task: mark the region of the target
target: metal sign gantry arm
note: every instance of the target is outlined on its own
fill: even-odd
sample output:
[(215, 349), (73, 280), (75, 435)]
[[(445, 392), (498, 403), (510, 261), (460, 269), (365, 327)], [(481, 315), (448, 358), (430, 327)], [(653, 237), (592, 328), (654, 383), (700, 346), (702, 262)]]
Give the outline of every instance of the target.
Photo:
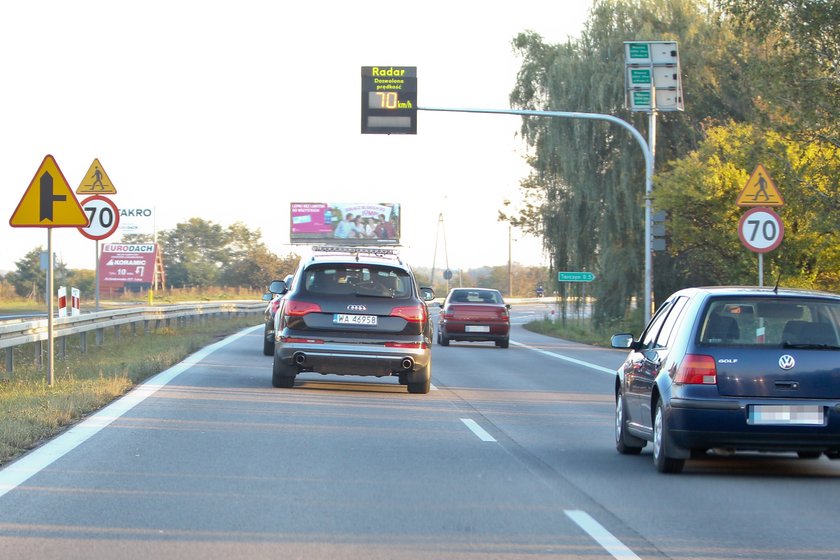
[(629, 131), (639, 144), (644, 155), (645, 161), (645, 234), (644, 315), (646, 325), (650, 321), (652, 309), (652, 258), (651, 235), (652, 200), (652, 181), (654, 169), (654, 160), (651, 148), (640, 132), (629, 123), (617, 117), (611, 115), (592, 113), (553, 111), (474, 109), (453, 108), (416, 107), (419, 110), (445, 112), (480, 113), (489, 114), (501, 114), (525, 116), (553, 117), (590, 120), (600, 120), (615, 123)]

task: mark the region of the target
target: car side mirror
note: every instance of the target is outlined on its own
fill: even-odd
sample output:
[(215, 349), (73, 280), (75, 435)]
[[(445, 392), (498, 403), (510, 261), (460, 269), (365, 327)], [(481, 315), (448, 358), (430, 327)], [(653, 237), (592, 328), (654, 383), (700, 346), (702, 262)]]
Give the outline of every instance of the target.
[(265, 292), (262, 296), (262, 301), (267, 302), (271, 301), (273, 296), (271, 292)]
[(619, 333), (611, 336), (611, 346), (614, 348), (630, 349), (634, 349), (634, 339), (632, 333)]
[(275, 280), (270, 283), (269, 288), (269, 292), (276, 294), (281, 294), (285, 293), (288, 289), (285, 281), (281, 280)]
[(434, 290), (429, 287), (420, 287), (420, 291), (422, 299), (427, 302), (433, 300), (435, 297)]

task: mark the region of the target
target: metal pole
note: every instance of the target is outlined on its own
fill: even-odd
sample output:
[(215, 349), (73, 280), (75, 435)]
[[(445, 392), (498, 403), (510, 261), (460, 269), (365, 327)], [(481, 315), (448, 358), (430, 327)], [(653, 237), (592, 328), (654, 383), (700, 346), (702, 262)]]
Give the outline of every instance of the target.
[(433, 255), (433, 261), (431, 269), (430, 278), (430, 284), (433, 288), (434, 284), (434, 277), (438, 244), (439, 235), (440, 231), (440, 224), (442, 220), (442, 212), (439, 215), (437, 227), (436, 231), (435, 244)]
[(54, 304), (53, 295), (54, 282), (53, 275), (54, 271), (52, 245), (52, 228), (47, 228), (47, 250), (49, 263), (47, 273), (48, 277), (47, 282), (47, 290), (48, 308), (47, 312), (48, 318), (48, 365), (47, 380), (48, 386), (52, 387), (54, 382), (54, 334), (53, 336), (54, 328), (53, 324)]
[(95, 310), (97, 313), (100, 309), (100, 278), (99, 255), (99, 242), (98, 238), (95, 242)]
[(758, 253), (758, 286), (763, 288), (763, 253)]
[[(646, 190), (645, 203), (645, 221), (646, 225), (645, 246), (645, 267), (646, 271), (652, 271), (652, 237), (649, 230), (651, 226), (652, 216), (652, 198), (650, 192)], [(651, 111), (649, 117), (649, 136), (648, 140), (651, 162), (651, 166), (654, 167), (655, 163), (656, 129), (656, 89), (652, 83), (651, 92)], [(646, 317), (650, 317), (653, 312), (653, 288), (651, 284), (649, 291), (646, 286), (646, 292), (649, 296), (645, 303), (646, 307)]]
[(541, 116), (590, 120), (604, 120), (618, 125), (629, 131), (641, 147), (645, 160), (645, 217), (646, 215), (645, 226), (646, 251), (644, 279), (644, 294), (645, 302), (644, 313), (645, 325), (649, 322), (651, 316), (652, 294), (652, 260), (650, 256), (651, 221), (650, 221), (652, 198), (652, 186), (654, 167), (653, 156), (645, 139), (631, 124), (617, 117), (604, 114), (555, 111), (515, 110), (475, 109), (418, 107), (418, 110), (448, 112), (480, 113), (487, 114), (504, 114), (526, 116)]
[(508, 245), (509, 253), (508, 258), (508, 269), (509, 291), (509, 297), (513, 298), (513, 290), (512, 259), (512, 226), (509, 225), (509, 234)]

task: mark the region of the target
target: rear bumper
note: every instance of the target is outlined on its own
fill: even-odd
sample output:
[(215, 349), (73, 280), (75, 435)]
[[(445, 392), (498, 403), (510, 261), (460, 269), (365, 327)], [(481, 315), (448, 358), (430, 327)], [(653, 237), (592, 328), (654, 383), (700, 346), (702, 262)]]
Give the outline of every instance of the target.
[(377, 344), (335, 344), (277, 343), (274, 356), (285, 364), (297, 368), (299, 372), (310, 371), (326, 374), (372, 376), (382, 377), (397, 374), (407, 374), (411, 380), (415, 381), (413, 374), (428, 367), (431, 360), (431, 351), (429, 347), (423, 348), (392, 348)]
[(452, 322), (441, 322), (439, 326), (442, 337), (445, 336), (451, 340), (464, 341), (495, 341), (509, 339), (510, 324), (496, 324), (482, 325), (490, 327), (488, 332), (468, 332), (466, 327), (476, 325), (476, 323), (470, 323)]
[[(716, 400), (672, 398), (669, 403), (668, 431), (674, 443), (682, 448), (728, 448), (742, 450), (773, 451), (823, 451), (831, 449), (840, 449), (840, 401), (743, 400), (734, 399)], [(749, 408), (756, 405), (780, 405), (816, 405), (822, 407), (824, 412), (824, 423), (820, 425), (758, 425), (749, 423)]]

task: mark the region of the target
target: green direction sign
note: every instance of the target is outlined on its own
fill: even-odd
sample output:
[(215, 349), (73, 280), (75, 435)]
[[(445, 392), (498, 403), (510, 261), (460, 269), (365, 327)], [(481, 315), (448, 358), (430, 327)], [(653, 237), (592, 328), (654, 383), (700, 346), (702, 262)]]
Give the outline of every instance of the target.
[(563, 282), (590, 282), (596, 279), (594, 274), (590, 272), (564, 272), (560, 271), (562, 272), (558, 272), (558, 281)]
[(651, 69), (647, 68), (630, 68), (629, 70), (630, 86), (643, 86), (650, 87), (652, 82), (651, 77)]
[(651, 107), (651, 94), (650, 90), (635, 90), (631, 91), (632, 101), (632, 105), (635, 107)]
[(650, 59), (650, 49), (648, 43), (628, 43), (628, 48), (627, 48), (630, 59)]

